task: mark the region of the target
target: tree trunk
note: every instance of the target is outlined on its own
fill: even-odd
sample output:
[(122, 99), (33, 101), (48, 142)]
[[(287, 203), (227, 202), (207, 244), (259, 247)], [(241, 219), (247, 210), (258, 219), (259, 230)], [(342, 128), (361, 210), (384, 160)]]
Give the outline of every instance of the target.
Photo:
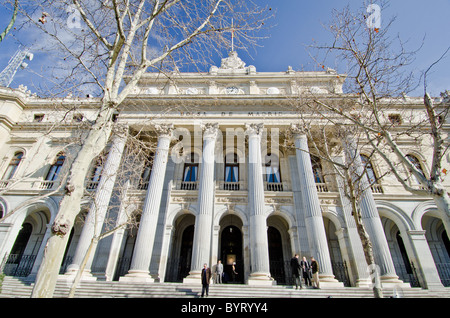
[(84, 192), (84, 185), (86, 176), (92, 160), (104, 149), (111, 134), (112, 128), (110, 121), (113, 111), (111, 108), (105, 111), (104, 117), (101, 110), (96, 123), (90, 130), (70, 169), (70, 173), (66, 187), (66, 193), (60, 203), (59, 211), (51, 228), (51, 234), (47, 242), (42, 263), (37, 274), (35, 285), (32, 292), (31, 298), (51, 298), (53, 295), (64, 253), (69, 236), (75, 220), (80, 211), (81, 202)]
[(362, 244), (365, 258), (368, 265), (368, 269), (370, 272), (370, 277), (374, 279), (373, 289), (374, 297), (377, 298), (382, 298), (383, 296), (379, 275), (373, 252), (372, 245), (370, 238), (364, 226), (360, 216), (360, 213), (357, 206), (357, 201), (354, 190), (355, 192), (353, 181), (349, 175), (348, 169), (346, 169), (347, 177), (348, 181), (347, 182), (349, 189), (349, 195), (352, 208), (352, 214), (354, 218), (359, 236)]
[(74, 280), (70, 289), (69, 292), (68, 298), (74, 298), (76, 290), (81, 279), (84, 270), (88, 260), (93, 250), (94, 250), (98, 243), (99, 240), (97, 236), (93, 237), (87, 251), (86, 252), (81, 263), (77, 273), (75, 276)]

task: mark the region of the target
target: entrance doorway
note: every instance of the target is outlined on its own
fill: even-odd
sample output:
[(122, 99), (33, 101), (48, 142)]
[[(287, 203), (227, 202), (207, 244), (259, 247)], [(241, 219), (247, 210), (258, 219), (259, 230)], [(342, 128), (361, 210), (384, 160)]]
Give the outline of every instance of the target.
[(192, 251), (194, 232), (194, 225), (191, 225), (184, 230), (182, 240), (179, 261), (179, 265), (178, 270), (177, 281), (181, 281), (188, 276), (191, 266)]
[(164, 281), (167, 282), (182, 282), (189, 274), (191, 267), (193, 244), (195, 217), (190, 214), (186, 214), (176, 219), (178, 220), (174, 221), (175, 229), (172, 239), (170, 256), (168, 260), (166, 273)]
[[(242, 248), (242, 233), (238, 227), (231, 225), (224, 228), (221, 237), (221, 241), (220, 258), (224, 266), (224, 277), (223, 282), (230, 283), (244, 283), (244, 266)], [(233, 263), (235, 268), (233, 272)]]
[(282, 240), (280, 232), (275, 228), (269, 225), (268, 230), (269, 257), (270, 265), (270, 271), (271, 277), (277, 281), (277, 284), (285, 285), (287, 283), (286, 281), (285, 264), (283, 256), (283, 251)]

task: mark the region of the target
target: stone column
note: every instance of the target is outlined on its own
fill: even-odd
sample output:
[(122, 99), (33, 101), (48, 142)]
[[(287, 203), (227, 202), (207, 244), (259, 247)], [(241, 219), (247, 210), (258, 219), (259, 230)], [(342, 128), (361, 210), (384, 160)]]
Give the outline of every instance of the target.
[[(105, 165), (102, 172), (102, 176), (98, 184), (95, 195), (94, 201), (91, 205), (84, 225), (76, 249), (72, 264), (68, 266), (67, 272), (65, 273), (66, 277), (70, 278), (74, 276), (78, 270), (87, 252), (93, 237), (100, 234), (102, 229), (114, 186), (117, 174), (120, 164), (126, 141), (126, 137), (125, 133), (121, 132), (114, 136), (111, 147), (109, 151)], [(85, 267), (83, 275), (87, 277), (91, 276), (90, 271), (95, 251), (93, 250)]]
[[(403, 240), (405, 245), (408, 250), (408, 254), (411, 255), (410, 259), (413, 263), (419, 276), (418, 278), (422, 287), (431, 290), (440, 289), (444, 289), (440, 277), (425, 235), (425, 231), (417, 230), (411, 230), (406, 233), (407, 238)], [(409, 253), (410, 250), (413, 253)]]
[(269, 254), (266, 217), (264, 213), (264, 189), (262, 165), (261, 150), (261, 136), (263, 132), (263, 124), (246, 124), (246, 133), (248, 137), (249, 160), (248, 165), (248, 206), (250, 218), (249, 224), (250, 226), (249, 232), (250, 236), (250, 258), (251, 272), (248, 281), (249, 285), (270, 285), (274, 283), (270, 276)]
[(215, 143), (219, 132), (218, 123), (215, 124), (207, 124), (203, 126), (203, 146), (201, 168), (201, 172), (199, 181), (198, 200), (198, 210), (195, 223), (195, 228), (193, 242), (192, 253), (191, 270), (188, 277), (184, 279), (184, 283), (201, 283), (201, 271), (205, 262), (210, 267), (212, 266), (211, 261), (212, 223), (214, 204), (214, 191), (215, 187), (214, 176), (214, 159)]
[(155, 127), (159, 135), (158, 142), (146, 195), (144, 203), (139, 227), (134, 248), (131, 265), (127, 275), (119, 279), (122, 281), (139, 281), (154, 282), (154, 278), (149, 275), (149, 268), (151, 260), (156, 231), (165, 175), (171, 138), (172, 138), (173, 125), (159, 125)]
[(403, 283), (398, 279), (383, 228), (369, 182), (364, 169), (356, 143), (353, 137), (346, 134), (343, 139), (344, 147), (348, 162), (352, 163), (352, 168), (351, 173), (354, 180), (360, 179), (355, 182), (359, 188), (360, 196), (359, 201), (362, 221), (370, 238), (374, 254), (375, 263), (380, 269), (381, 280), (382, 286), (397, 285)]
[[(348, 239), (349, 247), (349, 251), (352, 255), (350, 263), (351, 271), (354, 275), (356, 287), (365, 287), (369, 288), (372, 284), (368, 269), (368, 265), (365, 258), (364, 251), (352, 211), (350, 199), (347, 196), (345, 189), (346, 185), (344, 180), (341, 176), (337, 175), (336, 179), (342, 207), (342, 214), (346, 223), (349, 240)], [(337, 156), (332, 159), (339, 163), (344, 164), (343, 158)]]
[(313, 173), (307, 138), (305, 132), (297, 126), (291, 125), (291, 132), (293, 132), (296, 151), (297, 166), (299, 174), (303, 205), (305, 213), (305, 222), (308, 233), (308, 241), (311, 254), (319, 263), (319, 273), (321, 287), (326, 285), (321, 283), (336, 284), (343, 284), (338, 282), (334, 278), (323, 219), (318, 195)]

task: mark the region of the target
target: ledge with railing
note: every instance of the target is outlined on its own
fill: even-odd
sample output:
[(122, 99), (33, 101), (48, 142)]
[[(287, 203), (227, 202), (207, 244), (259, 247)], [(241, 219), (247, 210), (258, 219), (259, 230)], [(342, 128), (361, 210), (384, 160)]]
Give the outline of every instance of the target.
[(233, 182), (219, 181), (219, 189), (221, 190), (236, 191), (240, 191), (247, 190), (247, 186), (246, 182), (243, 181)]
[(5, 189), (17, 191), (30, 190), (55, 190), (59, 185), (61, 181), (57, 180), (52, 181), (39, 179), (26, 179), (18, 181), (19, 180), (13, 180), (0, 180), (0, 190), (5, 190)]

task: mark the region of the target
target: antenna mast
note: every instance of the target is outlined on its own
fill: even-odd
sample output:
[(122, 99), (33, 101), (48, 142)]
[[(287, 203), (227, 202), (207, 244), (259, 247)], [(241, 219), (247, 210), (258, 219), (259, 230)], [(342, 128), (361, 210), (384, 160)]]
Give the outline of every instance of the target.
[(7, 66), (0, 74), (0, 86), (9, 87), (19, 67), (24, 69), (29, 65), (25, 62), (23, 62), (25, 58), (30, 61), (33, 59), (33, 55), (27, 48), (23, 50), (18, 50), (15, 54), (9, 61)]

